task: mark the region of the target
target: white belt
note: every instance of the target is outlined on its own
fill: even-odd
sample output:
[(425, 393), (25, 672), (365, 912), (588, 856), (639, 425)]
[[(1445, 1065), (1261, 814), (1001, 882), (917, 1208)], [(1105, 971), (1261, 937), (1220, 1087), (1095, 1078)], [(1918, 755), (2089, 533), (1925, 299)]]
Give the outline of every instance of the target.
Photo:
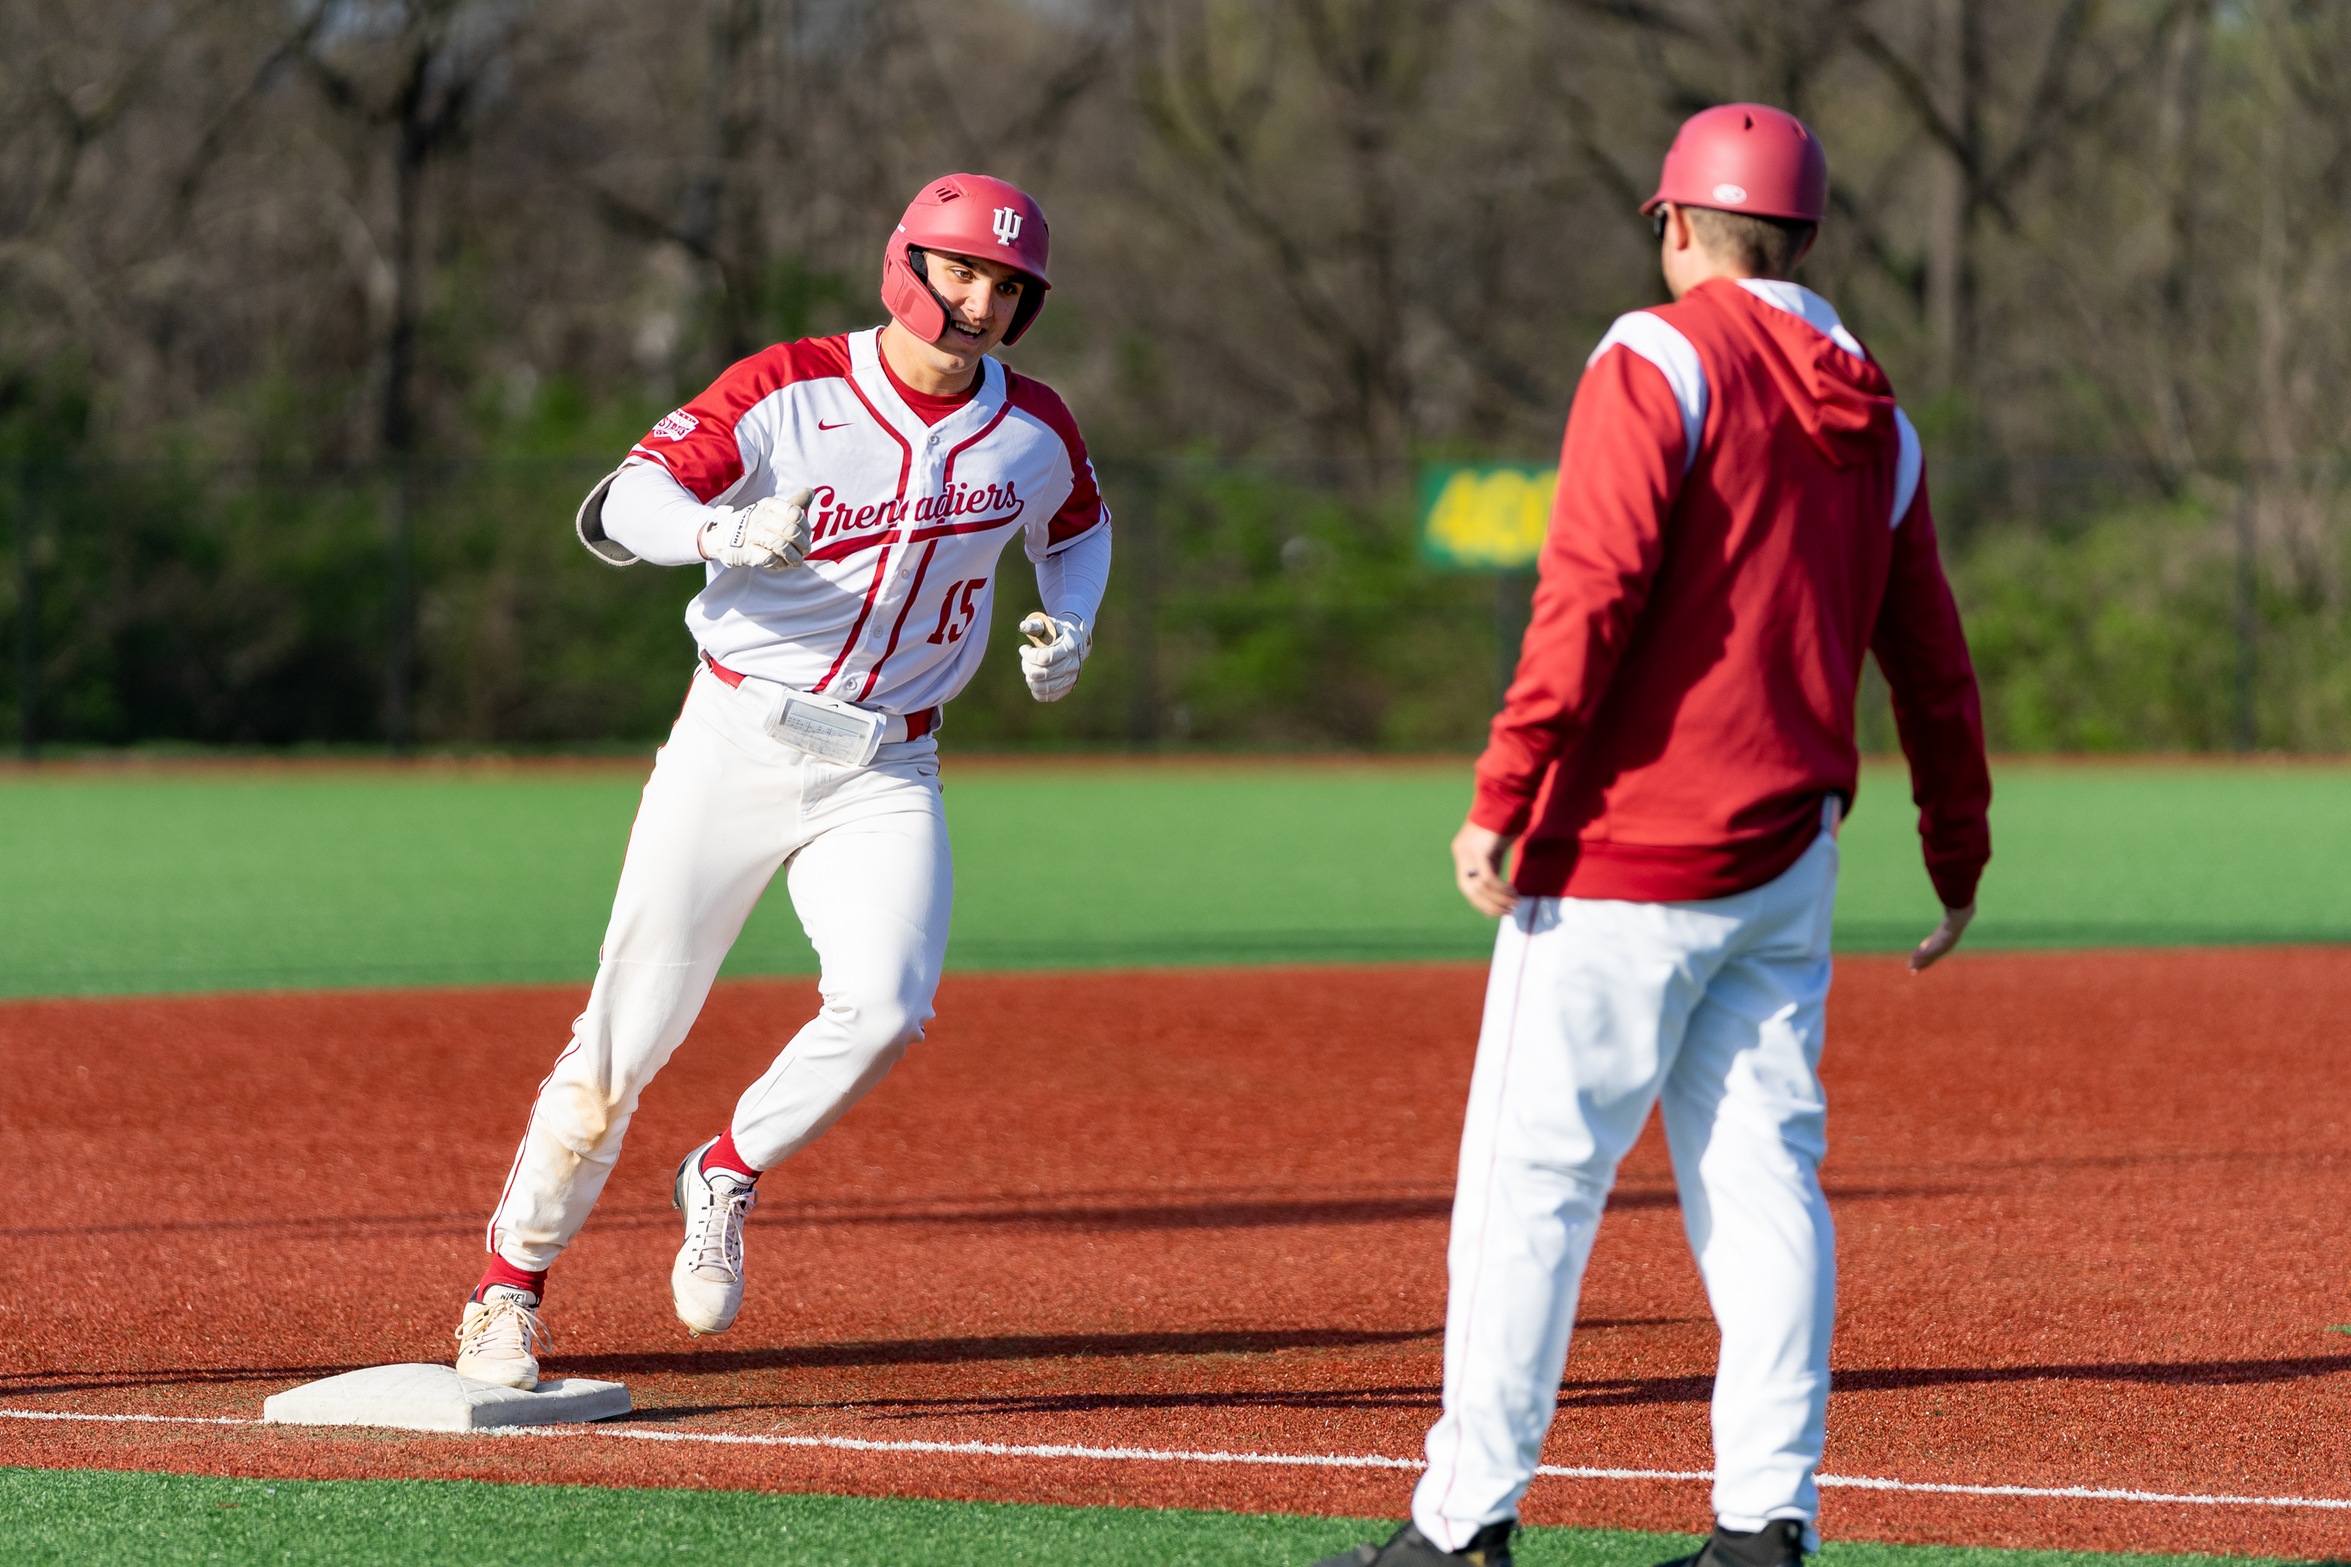
[(887, 714), (830, 697), (809, 694), (770, 680), (736, 672), (704, 653), (703, 661), (721, 682), (760, 701), (764, 709), (763, 726), (771, 738), (828, 761), (851, 766), (869, 765), (881, 745), (919, 739), (935, 731), (942, 713), (936, 706), (911, 715)]

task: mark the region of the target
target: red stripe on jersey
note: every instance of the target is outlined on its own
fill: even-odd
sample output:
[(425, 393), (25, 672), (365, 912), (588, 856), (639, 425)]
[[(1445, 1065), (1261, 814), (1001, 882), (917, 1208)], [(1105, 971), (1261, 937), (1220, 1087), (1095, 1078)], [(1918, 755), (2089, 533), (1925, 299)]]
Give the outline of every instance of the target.
[[(909, 544), (969, 533), (979, 533), (1013, 525), (1019, 521), (1021, 508), (1011, 513), (958, 523), (926, 525), (904, 535), (903, 541)], [(864, 550), (902, 541), (895, 533), (878, 532), (856, 538), (839, 540), (809, 552), (806, 558), (813, 560), (836, 561), (848, 559)]]
[(897, 649), (905, 622), (912, 607), (919, 597), (929, 564), (936, 552), (937, 546), (935, 541), (927, 545), (917, 568), (915, 576), (892, 630), (883, 654), (870, 671), (859, 693), (858, 701), (864, 701), (872, 691), (882, 667)]
[(883, 416), (852, 378), (847, 383), (851, 391), (880, 428), (900, 446), (902, 455), (901, 469), (897, 484), (896, 501), (904, 502), (910, 478), (912, 453), (910, 444), (891, 422)]
[[(982, 532), (1016, 523), (1021, 513), (1018, 508), (1010, 514), (964, 522), (919, 527), (905, 536), (907, 543), (926, 541), (965, 533)], [(997, 413), (979, 431), (949, 450), (941, 474), (942, 492), (952, 491), (955, 461), (961, 454), (993, 434), (1013, 409), (1008, 397)], [(832, 561), (846, 559), (865, 549), (894, 542), (893, 533), (875, 533), (864, 537), (840, 540), (809, 552), (808, 558)], [(904, 496), (904, 478), (902, 474), (900, 498)]]
[(777, 344), (732, 365), (690, 403), (662, 419), (632, 449), (632, 455), (659, 462), (695, 497), (707, 505), (738, 482), (745, 472), (736, 428), (747, 412), (776, 392), (792, 384), (838, 378), (854, 388), (847, 337), (837, 336)]
[(897, 541), (896, 534), (889, 532), (879, 532), (851, 539), (843, 539), (807, 552), (805, 559), (815, 561), (836, 561), (845, 560), (866, 549), (879, 547), (886, 548)]
[(813, 693), (823, 693), (837, 676), (858, 641), (885, 582), (889, 556), (886, 548), (877, 561), (873, 577), (858, 615), (842, 647), (825, 675), (812, 688)]
[(943, 467), (941, 481), (943, 489), (952, 489), (955, 460), (961, 453), (985, 439), (996, 430), (1012, 409), (1012, 404), (1008, 396), (997, 412), (979, 432), (949, 450)]
[[(859, 640), (883, 585), (889, 558), (887, 546), (892, 535), (885, 533), (875, 541), (885, 545), (858, 616), (842, 646), (825, 675), (811, 690), (816, 693), (823, 693), (838, 675)], [(852, 378), (846, 383), (874, 420), (901, 448), (901, 468), (893, 505), (904, 505), (911, 472), (911, 444), (879, 412)]]
[(910, 542), (930, 540), (970, 533), (978, 533), (1016, 524), (1024, 506), (1011, 514), (959, 524), (940, 524), (918, 529), (908, 537)]
[(1071, 467), (1071, 492), (1052, 518), (1048, 530), (1048, 548), (1079, 536), (1103, 520), (1104, 510), (1091, 460), (1076, 424), (1061, 398), (1043, 383), (1009, 371), (1007, 402), (1045, 423), (1061, 439)]

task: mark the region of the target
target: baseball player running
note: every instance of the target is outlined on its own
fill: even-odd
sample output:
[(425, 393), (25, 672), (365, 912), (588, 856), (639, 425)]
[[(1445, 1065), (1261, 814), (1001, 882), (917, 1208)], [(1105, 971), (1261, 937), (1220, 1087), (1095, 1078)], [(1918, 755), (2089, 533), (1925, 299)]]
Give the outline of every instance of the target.
[(1017, 536), (1033, 565), (1044, 611), (1023, 621), (1022, 671), (1036, 700), (1057, 701), (1076, 683), (1108, 577), (1112, 529), (1080, 434), (1059, 396), (989, 357), (1033, 324), (1047, 292), (1047, 221), (1031, 197), (997, 179), (957, 173), (929, 183), (908, 207), (884, 252), (882, 294), (890, 319), (881, 328), (779, 344), (731, 367), (697, 399), (659, 421), (578, 510), (580, 539), (606, 561), (704, 566), (707, 584), (686, 612), (701, 658), (683, 708), (642, 795), (589, 1001), (539, 1094), (487, 1232), (490, 1258), (457, 1329), (459, 1374), (528, 1390), (537, 1385), (546, 1274), (586, 1219), (616, 1162), (640, 1094), (685, 1037), (745, 920), (779, 867), (821, 963), (821, 1007), (739, 1100), (727, 1125), (683, 1158), (673, 1186), (685, 1233), (670, 1276), (676, 1315), (695, 1336), (727, 1331), (744, 1291), (743, 1227), (761, 1175), (819, 1136), (884, 1077), (930, 1019), (948, 933), (952, 878), (934, 740), (942, 706), (970, 680), (985, 650), (999, 554)]
[(1951, 950), (1969, 921), (1990, 842), (1978, 696), (1958, 616), (1939, 563), (1917, 438), (1881, 371), (1823, 298), (1789, 280), (1826, 209), (1826, 157), (1805, 125), (1768, 106), (1737, 104), (1701, 112), (1680, 129), (1651, 202), (1672, 304), (1621, 316), (1592, 355), (1570, 413), (1534, 615), (1453, 853), (1460, 891), (1500, 920), (1467, 1112), (1452, 1220), (1442, 1408), (1406, 1527), (1323, 1567), (1508, 1561), (1516, 1513), (1552, 1419), (1583, 1273), (1617, 1165), (1660, 1102), (1687, 1231), (1722, 1338), (1712, 1407), (1715, 1530), (1686, 1567), (1785, 1567), (1813, 1548), (1835, 1285), (1832, 1223), (1818, 1180), (1826, 1111), (1819, 1077), (1839, 820), (1856, 790), (1855, 701), (1865, 648), (1875, 652), (1891, 688), (1931, 879), (1947, 912), (1909, 962), (1921, 971)]

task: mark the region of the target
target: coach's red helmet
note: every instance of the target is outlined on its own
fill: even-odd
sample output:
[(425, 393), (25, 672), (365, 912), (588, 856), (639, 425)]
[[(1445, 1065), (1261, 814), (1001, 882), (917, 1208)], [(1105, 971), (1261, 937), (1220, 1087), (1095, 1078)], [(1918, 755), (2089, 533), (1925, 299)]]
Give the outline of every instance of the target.
[(1740, 212), (1760, 217), (1817, 222), (1825, 216), (1828, 184), (1826, 156), (1816, 136), (1795, 116), (1762, 104), (1736, 103), (1704, 110), (1684, 122), (1666, 156), (1657, 193), (1640, 209), (1646, 215), (1665, 203)]
[(914, 252), (933, 249), (996, 262), (1019, 271), (1027, 281), (1003, 342), (1016, 343), (1040, 310), (1048, 287), (1049, 229), (1041, 209), (1033, 199), (1011, 184), (988, 176), (956, 173), (931, 181), (908, 206), (886, 248), (882, 285), (882, 299), (893, 318), (925, 343), (936, 342), (947, 330), (947, 312)]

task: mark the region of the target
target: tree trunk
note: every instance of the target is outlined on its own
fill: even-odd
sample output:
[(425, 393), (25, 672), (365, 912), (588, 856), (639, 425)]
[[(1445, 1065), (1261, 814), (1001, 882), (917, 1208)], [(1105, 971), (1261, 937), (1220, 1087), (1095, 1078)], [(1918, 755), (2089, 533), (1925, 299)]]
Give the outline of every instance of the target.
[(1931, 376), (1938, 392), (1965, 388), (1972, 380), (1975, 321), (1974, 243), (1981, 198), (1978, 187), (1984, 155), (1982, 100), (1986, 69), (1983, 0), (1937, 0), (1933, 13), (1932, 74), (1950, 126), (1955, 130), (1961, 149), (1940, 159), (1932, 197), (1927, 284), (1928, 319), (1932, 349)]
[(2160, 285), (2157, 340), (2153, 346), (2160, 363), (2157, 418), (2166, 464), (2181, 478), (2193, 470), (2198, 460), (2188, 421), (2185, 390), (2194, 358), (2193, 280), (2196, 274), (2202, 94), (2212, 0), (2192, 0), (2182, 9), (2166, 53), (2158, 133), (2159, 166), (2168, 185), (2166, 222), (2168, 254)]
[[(423, 178), (431, 144), (430, 132), (418, 124), (422, 92), (407, 93), (394, 147), (392, 252), (393, 302), (386, 340), (380, 451), (389, 470), (385, 504), (386, 548), (384, 715), (386, 743), (395, 756), (411, 751), (415, 737), (416, 641), (414, 575), (414, 468), (419, 423), (415, 406), (415, 356), (421, 309), (417, 230)], [(431, 52), (421, 48), (411, 68), (420, 83)]]
[(1129, 644), (1130, 666), (1127, 724), (1128, 749), (1139, 752), (1157, 751), (1160, 738), (1159, 652), (1157, 634), (1159, 603), (1159, 512), (1164, 497), (1161, 469), (1148, 459), (1134, 466), (1134, 500), (1119, 520), (1120, 577), (1128, 589), (1123, 612)]
[(731, 364), (760, 348), (760, 289), (763, 264), (757, 187), (742, 167), (758, 122), (756, 82), (745, 83), (745, 71), (757, 69), (756, 44), (765, 25), (763, 0), (711, 0), (701, 159), (680, 228), (690, 248), (706, 259), (715, 287), (712, 329), (721, 357)]
[(18, 745), (21, 758), (29, 762), (39, 758), (40, 643), (38, 586), (33, 485), (20, 460), (15, 477), (13, 525), (17, 582), (16, 674), (19, 710)]

